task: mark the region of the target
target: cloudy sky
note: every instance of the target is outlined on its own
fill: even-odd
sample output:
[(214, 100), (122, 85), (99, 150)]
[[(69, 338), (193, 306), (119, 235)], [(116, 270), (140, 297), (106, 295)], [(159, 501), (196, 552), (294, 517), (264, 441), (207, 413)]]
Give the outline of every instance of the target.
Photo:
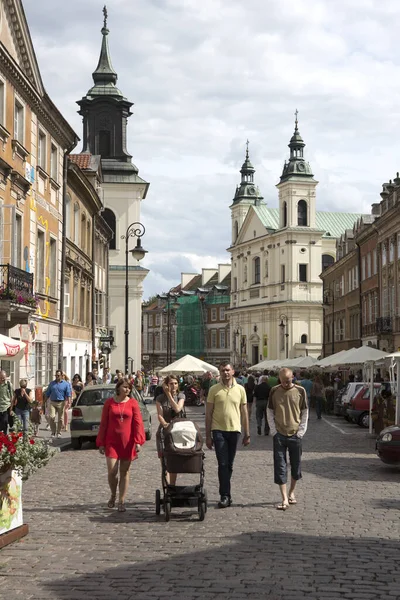
[[(400, 9), (397, 0), (246, 0), (108, 0), (109, 45), (114, 67), (119, 76), (118, 87), (135, 105), (129, 123), (128, 147), (141, 176), (151, 183), (147, 198), (142, 202), (142, 220), (147, 229), (143, 244), (149, 252), (142, 264), (152, 270), (145, 282), (144, 297), (166, 290), (180, 282), (180, 272), (196, 272), (229, 260), (230, 208), (244, 155), (246, 138), (250, 139), (250, 153), (262, 195), (270, 207), (277, 207), (277, 184), (288, 150), (287, 145), (293, 131), (295, 109), (299, 109), (299, 129), (307, 145), (305, 151), (319, 185), (317, 189), (318, 209), (370, 213), (370, 204), (380, 200), (381, 183), (394, 177), (400, 166), (397, 132), (400, 126), (400, 46), (398, 42), (398, 20)], [(24, 4), (44, 83), (50, 96), (81, 138), (81, 122), (75, 102), (91, 87), (91, 74), (96, 67), (100, 50), (103, 2), (95, 0), (24, 0)]]

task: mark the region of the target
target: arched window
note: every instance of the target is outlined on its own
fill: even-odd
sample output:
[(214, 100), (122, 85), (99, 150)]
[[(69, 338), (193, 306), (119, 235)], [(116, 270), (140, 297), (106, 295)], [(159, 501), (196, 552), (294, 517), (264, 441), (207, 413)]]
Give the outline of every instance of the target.
[(283, 202), (282, 211), (282, 217), (283, 227), (287, 227), (287, 203), (285, 202)]
[(66, 233), (67, 238), (71, 239), (71, 198), (69, 194), (66, 195), (65, 213)]
[(85, 253), (86, 251), (86, 218), (84, 214), (83, 213), (81, 220), (81, 233), (80, 244), (81, 248)]
[(116, 219), (115, 215), (113, 211), (107, 208), (103, 211), (102, 215), (107, 224), (113, 232), (113, 238), (110, 240), (109, 245), (109, 249), (111, 250), (115, 250), (116, 248)]
[(247, 282), (247, 265), (245, 265), (244, 268), (244, 282)]
[(89, 219), (88, 218), (87, 225), (87, 235), (86, 239), (87, 249), (87, 254), (91, 256), (92, 251), (91, 244), (91, 224)]
[(74, 207), (74, 243), (79, 246), (79, 233), (80, 221), (79, 216), (80, 212), (79, 209), (79, 205), (76, 203)]
[(306, 226), (308, 225), (307, 212), (307, 202), (304, 200), (300, 200), (298, 203), (298, 226)]
[(307, 344), (307, 339), (308, 339), (306, 334), (302, 334), (301, 337), (301, 344)]
[(334, 259), (331, 255), (323, 254), (322, 257), (322, 271), (329, 267), (334, 263)]
[(254, 276), (253, 283), (255, 284), (259, 284), (260, 282), (260, 259), (259, 257), (255, 257), (253, 263), (253, 272)]
[(265, 278), (268, 278), (269, 274), (269, 269), (268, 260), (266, 260), (265, 263)]
[(234, 242), (236, 242), (238, 237), (238, 223), (239, 222), (235, 221), (234, 226)]

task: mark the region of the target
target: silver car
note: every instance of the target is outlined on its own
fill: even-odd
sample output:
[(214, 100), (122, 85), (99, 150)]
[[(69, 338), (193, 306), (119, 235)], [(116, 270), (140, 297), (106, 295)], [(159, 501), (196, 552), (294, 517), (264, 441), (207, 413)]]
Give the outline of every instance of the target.
[[(115, 385), (105, 384), (99, 385), (87, 386), (73, 402), (72, 413), (70, 424), (71, 442), (74, 449), (80, 449), (84, 441), (95, 441), (97, 436), (100, 424), (103, 407), (106, 400), (115, 394)], [(137, 400), (139, 404), (146, 434), (146, 440), (150, 440), (152, 435), (151, 428), (151, 416), (143, 400), (136, 389), (133, 387), (131, 396)]]

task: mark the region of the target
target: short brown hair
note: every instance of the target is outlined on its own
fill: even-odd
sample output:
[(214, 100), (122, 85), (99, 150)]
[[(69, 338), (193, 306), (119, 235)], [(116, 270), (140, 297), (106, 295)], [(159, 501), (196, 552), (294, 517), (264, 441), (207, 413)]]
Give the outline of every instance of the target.
[(123, 385), (128, 385), (130, 390), (132, 390), (132, 385), (128, 380), (124, 379), (121, 379), (117, 381), (115, 388), (116, 393), (118, 393), (119, 388)]

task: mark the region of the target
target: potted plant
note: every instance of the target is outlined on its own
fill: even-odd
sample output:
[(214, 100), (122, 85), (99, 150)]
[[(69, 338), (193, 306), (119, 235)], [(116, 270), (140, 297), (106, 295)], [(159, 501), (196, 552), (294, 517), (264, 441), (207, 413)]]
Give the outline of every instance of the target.
[[(22, 489), (22, 481), (27, 480), (30, 475), (47, 464), (55, 452), (49, 445), (47, 441), (35, 439), (29, 434), (17, 433), (13, 432), (7, 435), (0, 432), (0, 547), (27, 534), (27, 526), (23, 526), (21, 493)], [(15, 535), (11, 540), (7, 536), (11, 531), (21, 529), (20, 535)]]

